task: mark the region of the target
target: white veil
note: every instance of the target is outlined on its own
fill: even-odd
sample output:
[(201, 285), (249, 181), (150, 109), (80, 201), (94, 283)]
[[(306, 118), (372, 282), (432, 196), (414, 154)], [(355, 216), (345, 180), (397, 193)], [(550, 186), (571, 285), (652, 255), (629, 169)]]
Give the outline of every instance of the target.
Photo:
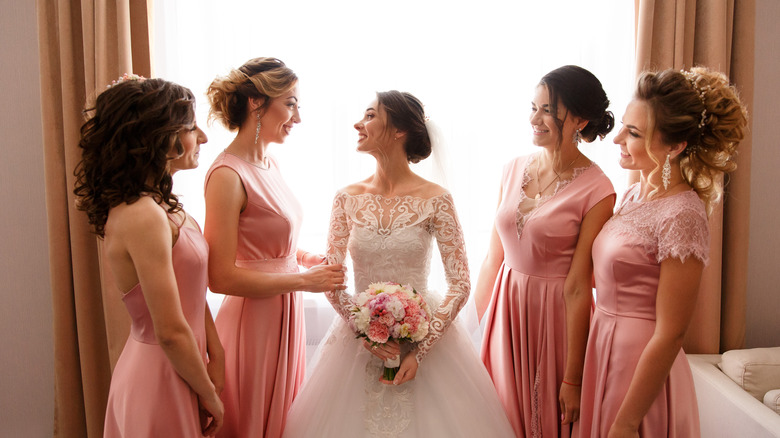
[[(428, 118), (425, 123), (431, 143), (431, 154), (429, 158), (431, 162), (431, 180), (445, 188), (451, 191), (451, 189), (448, 185), (448, 174), (449, 164), (448, 157), (446, 153), (446, 144), (442, 131), (439, 126)], [(473, 294), (471, 294), (468, 300), (457, 316), (457, 320), (466, 331), (478, 351), (479, 351), (482, 335), (477, 315)], [(456, 198), (456, 209), (458, 207)]]

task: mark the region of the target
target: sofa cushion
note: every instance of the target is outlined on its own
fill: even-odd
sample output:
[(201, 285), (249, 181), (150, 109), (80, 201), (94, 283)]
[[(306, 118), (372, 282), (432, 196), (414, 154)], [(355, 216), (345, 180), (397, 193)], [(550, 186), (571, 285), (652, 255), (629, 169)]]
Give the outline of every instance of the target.
[(722, 371), (747, 392), (761, 402), (766, 393), (771, 390), (780, 388), (780, 347), (773, 348), (759, 348), (727, 351), (723, 354), (719, 365)]
[(767, 392), (763, 398), (764, 404), (778, 414), (780, 414), (780, 389), (776, 389)]

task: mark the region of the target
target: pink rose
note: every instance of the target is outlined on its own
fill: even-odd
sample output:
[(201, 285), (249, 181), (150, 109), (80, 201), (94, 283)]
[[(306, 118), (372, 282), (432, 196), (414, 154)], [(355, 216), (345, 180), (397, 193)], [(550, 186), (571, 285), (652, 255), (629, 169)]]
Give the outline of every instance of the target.
[(368, 337), (370, 341), (381, 343), (386, 343), (389, 338), (389, 331), (387, 326), (382, 324), (377, 321), (372, 321), (369, 326), (368, 333)]

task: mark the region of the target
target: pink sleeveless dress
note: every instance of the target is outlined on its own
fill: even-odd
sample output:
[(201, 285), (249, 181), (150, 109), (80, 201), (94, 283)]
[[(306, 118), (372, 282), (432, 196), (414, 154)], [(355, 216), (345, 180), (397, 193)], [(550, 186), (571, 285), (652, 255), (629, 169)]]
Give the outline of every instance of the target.
[(614, 195), (612, 184), (596, 164), (574, 170), (572, 178), (558, 183), (553, 195), (542, 197), (539, 206), (525, 215), (519, 213), (517, 206), (528, 197), (523, 189), (531, 179), (528, 169), (536, 159), (537, 155), (515, 158), (505, 167), (502, 182), (502, 200), (497, 211), (495, 225), (504, 250), (504, 257), (485, 316), (486, 326), (480, 355), (491, 377), (517, 437), (569, 437), (571, 426), (561, 427), (558, 394), (565, 370), (566, 352), (566, 325), (563, 287), (577, 243), (581, 222), (590, 209), (603, 199)]
[[(124, 295), (123, 300), (132, 319), (131, 332), (114, 370), (112, 377), (104, 427), (104, 437), (201, 437), (197, 395), (177, 373), (156, 339), (151, 318), (139, 283)], [(179, 225), (179, 236), (172, 250), (172, 257), (183, 313), (192, 330), (205, 363), (206, 359), (206, 338), (204, 321), (206, 301), (208, 246), (199, 230)]]
[[(224, 437), (279, 437), (282, 433), (288, 411), (303, 381), (305, 373), (305, 336), (302, 297), (299, 291), (266, 298), (249, 298), (227, 295), (217, 314), (216, 327), (226, 355), (226, 386), (221, 396), (225, 406), (225, 423), (217, 436)], [(269, 169), (260, 168), (224, 151), (217, 157), (206, 175), (206, 185), (214, 169), (225, 167), (232, 169), (240, 177), (248, 198), (246, 209), (239, 216), (236, 266), (265, 272), (286, 273), (299, 272), (296, 260), (297, 241), (302, 215), (302, 209), (281, 176), (275, 160), (270, 160)]]
[[(639, 183), (630, 188), (616, 213), (606, 224), (594, 242), (593, 255), (597, 294), (596, 307), (592, 318), (584, 369), (578, 438), (606, 437), (628, 390), (640, 357), (655, 329), (655, 304), (660, 272), (660, 264), (664, 259), (693, 257), (707, 263), (709, 243), (708, 221), (703, 203), (692, 190), (649, 202), (635, 202), (631, 200), (639, 191)], [(695, 438), (700, 436), (697, 404), (691, 371), (682, 348), (674, 362), (666, 382), (640, 426), (638, 436), (649, 438), (675, 437)]]

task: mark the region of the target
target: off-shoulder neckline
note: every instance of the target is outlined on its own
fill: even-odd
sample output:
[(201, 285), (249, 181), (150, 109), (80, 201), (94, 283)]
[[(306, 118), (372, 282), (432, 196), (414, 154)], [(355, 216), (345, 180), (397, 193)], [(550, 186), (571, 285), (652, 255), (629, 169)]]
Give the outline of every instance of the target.
[(440, 198), (446, 198), (451, 197), (451, 193), (447, 190), (440, 194), (429, 197), (425, 197), (410, 195), (401, 195), (387, 196), (380, 194), (369, 193), (351, 194), (345, 191), (341, 190), (338, 194), (348, 197), (369, 197), (377, 199), (392, 200), (412, 200), (431, 201)]

